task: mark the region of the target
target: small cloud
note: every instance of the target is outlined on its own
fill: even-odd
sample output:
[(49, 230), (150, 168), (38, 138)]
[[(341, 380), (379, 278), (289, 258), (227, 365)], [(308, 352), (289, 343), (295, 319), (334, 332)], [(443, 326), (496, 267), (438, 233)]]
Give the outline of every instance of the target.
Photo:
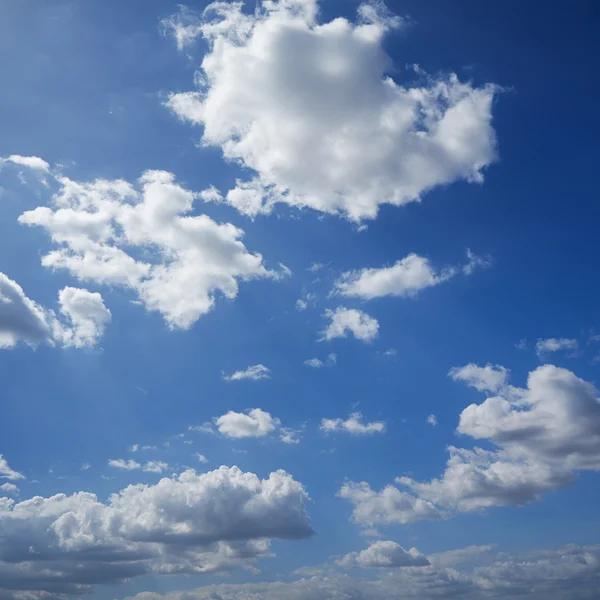
[(136, 470), (141, 468), (141, 464), (136, 461), (132, 460), (118, 459), (110, 459), (107, 464), (111, 467), (120, 469), (125, 470)]
[(386, 428), (385, 422), (381, 421), (364, 423), (362, 421), (362, 415), (359, 411), (349, 415), (346, 420), (338, 418), (336, 419), (322, 419), (320, 429), (325, 432), (330, 432), (341, 431), (355, 435), (368, 435), (378, 433), (384, 433)]
[(575, 352), (578, 350), (578, 343), (576, 339), (564, 338), (551, 338), (543, 339), (539, 338), (536, 343), (536, 353), (540, 359), (541, 358), (550, 353), (568, 350)]
[(337, 355), (334, 353), (330, 353), (327, 357), (325, 361), (318, 358), (312, 358), (304, 361), (305, 365), (312, 368), (316, 368), (331, 367), (336, 365), (337, 361)]
[(427, 423), (433, 426), (435, 426), (438, 424), (437, 417), (433, 414), (432, 414), (428, 416), (426, 420)]
[(84, 463), (81, 465), (81, 469), (82, 471), (86, 471), (90, 469), (91, 467), (92, 466), (88, 463)]
[(397, 355), (397, 350), (394, 348), (389, 348), (388, 350), (384, 351), (383, 355), (387, 357), (392, 357)]
[(202, 433), (216, 434), (212, 423), (210, 422), (206, 422), (200, 425), (189, 426), (187, 430)]
[(204, 464), (208, 462), (208, 460), (205, 455), (198, 453), (197, 453), (194, 455), (198, 458), (199, 462)]
[(223, 373), (223, 379), (227, 381), (236, 381), (245, 379), (254, 380), (270, 379), (270, 370), (265, 366), (261, 364), (257, 364), (246, 368), (245, 370), (239, 370), (228, 376)]

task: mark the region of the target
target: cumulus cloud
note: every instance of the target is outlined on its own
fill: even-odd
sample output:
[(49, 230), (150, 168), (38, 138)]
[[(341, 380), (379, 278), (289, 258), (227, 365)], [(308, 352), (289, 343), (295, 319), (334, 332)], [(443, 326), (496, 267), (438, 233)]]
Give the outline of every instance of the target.
[(428, 559), (414, 547), (406, 551), (401, 545), (393, 541), (376, 541), (366, 549), (359, 552), (352, 552), (344, 556), (335, 563), (345, 568), (353, 568), (357, 567), (368, 568), (385, 568), (418, 567), (431, 565)]
[(66, 287), (60, 290), (58, 297), (60, 312), (60, 318), (53, 310), (44, 308), (26, 296), (20, 285), (0, 272), (0, 349), (10, 349), (22, 342), (34, 348), (43, 343), (65, 347), (73, 346), (79, 348), (95, 346), (111, 318), (111, 313), (105, 306), (101, 295), (84, 289)]
[(507, 369), (501, 366), (488, 364), (484, 367), (480, 367), (474, 363), (470, 363), (462, 367), (455, 367), (449, 370), (449, 376), (456, 381), (462, 381), (473, 387), (479, 391), (484, 391), (497, 392), (505, 386), (509, 373)]
[(233, 438), (263, 437), (276, 430), (280, 425), (280, 420), (271, 416), (269, 413), (264, 411), (259, 408), (249, 409), (246, 413), (241, 413), (230, 411), (214, 420), (219, 432), (223, 435)]
[(266, 269), (261, 254), (250, 253), (241, 241), (244, 231), (228, 223), (220, 224), (203, 214), (190, 215), (198, 195), (178, 185), (172, 173), (154, 170), (145, 172), (135, 186), (122, 180), (79, 182), (57, 175), (53, 176), (59, 187), (49, 206), (41, 206), (18, 217), (21, 224), (42, 227), (49, 233), (57, 248), (42, 257), (42, 264), (49, 268), (66, 270), (77, 279), (112, 286), (122, 286), (135, 292), (147, 310), (160, 312), (171, 327), (186, 329), (214, 307), (217, 293), (231, 300), (237, 296), (239, 281), (260, 278), (280, 279), (283, 274)]
[(305, 360), (304, 363), (307, 367), (316, 368), (330, 367), (334, 366), (337, 362), (337, 355), (334, 353), (330, 353), (324, 361), (318, 358), (313, 358)]
[(162, 479), (155, 485), (132, 485), (111, 496), (107, 503), (100, 502), (94, 494), (79, 492), (72, 495), (58, 494), (48, 498), (38, 497), (15, 504), (12, 500), (0, 504), (2, 535), (0, 539), (0, 597), (15, 600), (28, 591), (31, 598), (60, 597), (64, 594), (81, 594), (90, 591), (90, 586), (97, 583), (115, 583), (141, 574), (204, 573), (236, 567), (250, 568), (258, 557), (269, 555), (270, 539), (298, 539), (310, 536), (312, 531), (305, 508), (308, 497), (302, 485), (283, 471), (272, 472), (265, 480), (235, 467), (223, 467), (202, 475), (189, 470), (176, 477)]
[(54, 329), (54, 337), (66, 347), (72, 346), (77, 348), (92, 347), (96, 345), (99, 339), (103, 335), (105, 327), (112, 319), (111, 312), (106, 307), (100, 294), (96, 292), (92, 293), (87, 290), (70, 287), (65, 287), (59, 293), (59, 299), (60, 311), (69, 326), (56, 322)]
[(15, 165), (22, 166), (39, 172), (48, 173), (50, 170), (50, 165), (46, 161), (39, 157), (33, 156), (11, 155), (0, 160), (0, 167), (4, 163), (11, 163)]
[[(419, 498), (432, 502), (441, 509), (453, 511), (470, 511), (492, 506), (519, 505), (539, 500), (542, 494), (568, 486), (575, 482), (577, 470), (600, 470), (600, 404), (597, 391), (593, 385), (577, 377), (571, 371), (551, 365), (544, 365), (530, 372), (525, 390), (505, 385), (506, 369), (496, 368), (492, 379), (475, 380), (482, 392), (496, 388), (498, 396), (488, 397), (482, 404), (472, 404), (461, 412), (457, 432), (477, 440), (483, 440), (492, 444), (491, 450), (450, 447), (448, 464), (441, 477), (427, 482), (419, 482), (407, 477), (401, 477), (396, 480), (401, 485), (410, 488)], [(470, 376), (463, 379), (468, 383), (474, 385)]]
[(246, 379), (255, 380), (266, 379), (270, 378), (270, 370), (265, 366), (261, 364), (250, 366), (243, 370), (239, 370), (228, 376), (223, 374), (223, 379), (229, 381), (233, 381)]
[(420, 291), (426, 288), (435, 286), (452, 278), (460, 273), (471, 274), (476, 268), (489, 265), (489, 260), (474, 256), (469, 252), (468, 256), (469, 260), (467, 264), (461, 267), (450, 267), (437, 272), (428, 259), (413, 253), (398, 261), (392, 267), (374, 268), (367, 268), (343, 273), (340, 279), (335, 283), (334, 292), (349, 297), (358, 297), (364, 300), (387, 296), (407, 297), (414, 296)]
[(426, 420), (427, 423), (433, 426), (436, 426), (438, 423), (436, 415), (432, 414), (428, 416)]
[(578, 350), (578, 343), (576, 339), (562, 338), (549, 338), (545, 339), (538, 339), (535, 346), (537, 355), (542, 358), (547, 354), (565, 350), (576, 351)]
[(353, 309), (349, 309), (341, 306), (333, 310), (326, 310), (323, 316), (331, 320), (330, 324), (322, 333), (321, 341), (342, 337), (346, 337), (349, 331), (356, 338), (368, 342), (372, 341), (378, 336), (379, 325), (378, 321), (361, 310)]
[(333, 432), (340, 431), (349, 433), (353, 435), (366, 435), (385, 432), (386, 427), (384, 421), (377, 421), (364, 423), (362, 414), (358, 411), (349, 415), (348, 419), (335, 418), (337, 419), (330, 419), (322, 418), (320, 428), (323, 432)]
[(20, 480), (25, 478), (25, 476), (11, 468), (5, 458), (0, 453), (0, 478), (12, 480)]
[(410, 494), (390, 485), (377, 492), (371, 488), (367, 482), (348, 482), (343, 485), (338, 493), (339, 497), (349, 500), (353, 505), (352, 519), (359, 525), (370, 526), (381, 524), (399, 523), (404, 524), (425, 519), (438, 519), (442, 516), (439, 511), (431, 502), (417, 498)]
[(131, 459), (127, 460), (123, 459), (111, 459), (108, 461), (108, 465), (115, 468), (126, 470), (134, 470), (141, 469), (142, 465), (138, 462)]
[(210, 45), (200, 67), (199, 90), (170, 94), (167, 105), (180, 119), (203, 127), (202, 144), (220, 148), (226, 160), (237, 162), (252, 174), (223, 195), (212, 188), (206, 192), (211, 200), (225, 201), (249, 216), (270, 212), (277, 203), (341, 214), (356, 221), (376, 217), (380, 204), (400, 205), (420, 199), (429, 189), (459, 180), (482, 182), (484, 168), (496, 159), (496, 142), (492, 123), (492, 103), (498, 87), (491, 85), (477, 87), (460, 81), (455, 74), (426, 79), (412, 70), (400, 73), (395, 81), (388, 74), (391, 62), (381, 46), (385, 35), (403, 21), (390, 15), (381, 2), (360, 5), (356, 24), (343, 17), (321, 24), (317, 21), (318, 5), (315, 0), (261, 1), (255, 12), (244, 13), (241, 2), (209, 4), (201, 16), (191, 19), (188, 12), (172, 19), (171, 30), (181, 48), (198, 34)]
[(19, 490), (18, 486), (12, 483), (7, 482), (0, 485), (0, 494), (9, 495), (17, 495), (19, 491)]

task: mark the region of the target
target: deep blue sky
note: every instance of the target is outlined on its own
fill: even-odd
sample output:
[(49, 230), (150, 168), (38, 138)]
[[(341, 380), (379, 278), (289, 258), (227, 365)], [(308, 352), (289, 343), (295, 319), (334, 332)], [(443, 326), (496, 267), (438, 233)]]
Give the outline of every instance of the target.
[[(95, 351), (20, 346), (0, 354), (1, 403), (0, 452), (28, 479), (21, 484), (21, 497), (92, 490), (102, 499), (132, 482), (158, 480), (146, 473), (109, 470), (106, 460), (125, 456), (132, 443), (172, 446), (156, 451), (156, 458), (179, 466), (191, 464), (193, 451), (207, 455), (210, 467), (232, 463), (262, 476), (282, 467), (305, 485), (314, 503), (309, 509), (317, 536), (304, 542), (275, 542), (277, 557), (260, 565), (265, 578), (365, 546), (357, 528), (348, 526), (351, 506), (334, 496), (346, 478), (380, 488), (402, 473), (424, 481), (443, 473), (447, 444), (471, 446), (473, 441), (455, 434), (458, 413), (481, 395), (447, 378), (448, 369), (471, 362), (499, 364), (511, 369), (511, 383), (524, 387), (527, 374), (541, 363), (532, 348), (537, 338), (575, 338), (582, 349), (576, 358), (557, 352), (550, 361), (600, 385), (596, 346), (587, 342), (600, 329), (597, 165), (600, 124), (596, 116), (600, 69), (599, 6), (596, 2), (408, 1), (387, 3), (393, 13), (410, 16), (410, 26), (386, 37), (384, 45), (396, 68), (389, 75), (407, 85), (405, 65), (417, 63), (430, 74), (453, 71), (478, 86), (491, 81), (504, 89), (494, 100), (493, 124), (498, 140), (499, 160), (487, 169), (483, 185), (460, 182), (434, 189), (420, 202), (401, 207), (384, 206), (363, 233), (345, 219), (303, 210), (299, 219), (286, 207), (252, 221), (226, 205), (202, 204), (195, 209), (245, 229), (245, 246), (262, 254), (271, 266), (284, 262), (295, 275), (283, 282), (255, 281), (241, 285), (236, 300), (218, 298), (216, 308), (187, 331), (170, 331), (159, 316), (131, 303), (133, 295), (118, 288), (98, 287), (114, 317)], [(175, 1), (112, 2), (20, 0), (0, 7), (0, 126), (0, 155), (40, 156), (52, 164), (60, 163), (72, 179), (121, 178), (132, 182), (146, 169), (170, 170), (189, 189), (200, 190), (212, 184), (225, 191), (240, 172), (222, 162), (220, 149), (197, 149), (202, 130), (178, 121), (162, 104), (167, 92), (192, 90), (193, 73), (206, 47), (202, 41), (187, 55), (178, 53), (173, 40), (160, 34), (159, 21), (176, 11)], [(437, 522), (423, 521), (388, 528), (390, 538), (428, 553), (475, 544), (496, 543), (504, 551), (597, 543), (600, 524), (597, 508), (600, 481), (595, 473), (583, 473), (575, 486), (545, 495), (542, 503), (493, 509)], [(464, 262), (465, 248), (493, 260), (491, 267), (423, 291), (418, 297), (342, 301), (379, 319), (381, 333), (371, 345), (350, 339), (316, 342), (325, 310), (340, 303), (327, 295), (340, 272), (390, 264), (412, 252), (428, 257), (437, 268)], [(66, 273), (42, 268), (39, 258), (53, 247), (43, 230), (17, 224), (19, 214), (47, 201), (44, 192), (2, 172), (0, 206), (0, 269), (41, 305), (55, 306), (57, 289), (77, 283)], [(295, 427), (307, 426), (298, 446), (268, 440), (228, 440), (195, 433), (189, 446), (173, 436), (231, 410), (240, 411), (257, 406)], [(386, 420), (387, 435), (364, 438), (323, 436), (317, 429), (321, 417), (344, 417), (358, 406), (367, 420)], [(97, 591), (99, 597), (121, 597), (141, 590), (181, 589), (223, 579), (219, 574), (202, 578), (145, 580)], [(220, 375), (262, 362), (272, 371), (271, 380), (225, 382)], [(321, 22), (340, 15), (353, 19), (357, 2), (323, 2)], [(335, 368), (308, 369), (302, 361), (332, 352), (339, 356)], [(318, 294), (317, 306), (301, 313), (294, 308), (304, 289)], [(314, 261), (328, 265), (316, 273), (307, 270)], [(428, 414), (437, 415), (437, 428), (424, 422)], [(527, 350), (514, 347), (521, 338), (529, 341)], [(248, 577), (235, 571), (230, 582)], [(93, 467), (80, 472), (82, 461)]]

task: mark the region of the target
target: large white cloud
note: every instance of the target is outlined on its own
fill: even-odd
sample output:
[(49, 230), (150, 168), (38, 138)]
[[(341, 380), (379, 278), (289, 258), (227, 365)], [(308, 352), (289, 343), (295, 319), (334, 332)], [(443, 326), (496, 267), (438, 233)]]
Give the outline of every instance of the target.
[[(241, 2), (229, 3), (217, 2), (208, 6), (200, 19), (186, 12), (167, 22), (181, 47), (200, 34), (209, 43), (209, 50), (202, 61), (198, 91), (171, 94), (167, 105), (180, 118), (203, 127), (202, 144), (221, 148), (224, 158), (251, 170), (251, 179), (240, 181), (223, 199), (249, 216), (269, 212), (277, 202), (345, 215), (355, 220), (375, 217), (381, 203), (398, 205), (417, 200), (430, 189), (462, 179), (474, 182), (483, 181), (483, 169), (495, 159), (495, 134), (491, 124), (493, 99), (497, 89), (493, 84), (480, 87), (460, 82), (454, 74), (431, 79), (411, 70), (395, 80), (387, 75), (391, 62), (381, 46), (386, 33), (402, 24), (402, 20), (391, 16), (379, 1), (361, 5), (356, 24), (342, 17), (319, 25), (317, 0), (263, 0), (254, 12), (244, 13)], [(206, 199), (222, 199), (214, 187), (206, 192)]]
[(334, 291), (344, 296), (357, 297), (366, 300), (386, 296), (408, 297), (416, 295), (420, 290), (438, 285), (454, 277), (460, 273), (470, 274), (477, 268), (489, 265), (489, 260), (478, 257), (469, 252), (467, 263), (461, 267), (451, 267), (438, 271), (433, 267), (428, 259), (413, 253), (398, 261), (392, 267), (368, 268), (343, 273), (340, 279), (336, 282)]
[(54, 269), (64, 269), (78, 279), (99, 284), (124, 286), (135, 291), (148, 310), (160, 312), (171, 327), (187, 328), (213, 308), (217, 292), (234, 299), (238, 292), (238, 281), (256, 278), (277, 278), (288, 273), (284, 268), (281, 274), (265, 268), (261, 255), (249, 253), (241, 240), (243, 231), (228, 223), (219, 224), (205, 214), (190, 216), (197, 195), (177, 184), (172, 174), (162, 171), (147, 171), (141, 176), (138, 188), (122, 180), (108, 181), (77, 182), (55, 174), (60, 190), (52, 197), (51, 206), (42, 206), (22, 214), (19, 219), (22, 224), (41, 226), (49, 233), (57, 247), (42, 258), (42, 265)]
[(363, 311), (356, 309), (348, 309), (345, 307), (341, 306), (333, 310), (326, 310), (323, 316), (332, 320), (322, 333), (321, 340), (326, 341), (337, 338), (346, 337), (349, 332), (356, 338), (367, 342), (371, 342), (377, 337), (379, 329), (379, 324), (377, 320)]
[(22, 593), (31, 592), (33, 598), (49, 595), (78, 594), (89, 590), (89, 586), (98, 583), (112, 583), (144, 573), (199, 573), (235, 567), (251, 567), (254, 559), (269, 554), (269, 539), (297, 539), (310, 536), (312, 531), (305, 509), (307, 495), (301, 484), (283, 471), (277, 471), (262, 480), (252, 473), (243, 472), (236, 467), (223, 467), (202, 475), (189, 470), (176, 477), (162, 479), (155, 485), (133, 485), (110, 497), (107, 503), (100, 502), (94, 494), (80, 492), (69, 496), (62, 494), (47, 498), (37, 497), (16, 504), (10, 500), (0, 505), (0, 598), (20, 598)]
[[(411, 493), (389, 485), (385, 490), (392, 497), (402, 498), (409, 503), (417, 499), (429, 503), (446, 516), (458, 511), (470, 511), (495, 506), (520, 505), (539, 500), (541, 495), (574, 484), (578, 470), (600, 470), (600, 404), (597, 389), (568, 370), (551, 365), (540, 366), (529, 374), (526, 389), (506, 385), (508, 370), (503, 367), (469, 365), (450, 371), (450, 377), (463, 381), (484, 392), (497, 393), (480, 404), (472, 404), (461, 412), (457, 432), (492, 444), (492, 449), (449, 447), (449, 459), (442, 475), (429, 481), (421, 482), (409, 477), (398, 477), (396, 482)], [(386, 520), (386, 511), (378, 511), (370, 507), (380, 507), (379, 497), (365, 483), (345, 485), (340, 493), (355, 503), (355, 518), (358, 522), (372, 524)], [(359, 490), (352, 495), (348, 493), (347, 488)]]
[[(544, 551), (540, 550), (518, 554), (491, 552), (489, 547), (479, 548), (478, 564), (459, 564), (460, 568), (435, 565), (436, 555), (429, 556), (432, 566), (410, 567), (387, 570), (374, 579), (354, 577), (331, 570), (322, 569), (315, 575), (288, 582), (277, 581), (211, 585), (191, 590), (164, 593), (144, 592), (126, 600), (249, 600), (279, 600), (283, 598), (295, 600), (364, 600), (399, 600), (437, 600), (457, 597), (463, 600), (480, 600), (485, 597), (499, 600), (520, 600), (525, 597), (532, 600), (588, 600), (595, 597), (600, 573), (600, 546), (572, 546)], [(472, 553), (473, 548), (469, 548), (467, 554)]]

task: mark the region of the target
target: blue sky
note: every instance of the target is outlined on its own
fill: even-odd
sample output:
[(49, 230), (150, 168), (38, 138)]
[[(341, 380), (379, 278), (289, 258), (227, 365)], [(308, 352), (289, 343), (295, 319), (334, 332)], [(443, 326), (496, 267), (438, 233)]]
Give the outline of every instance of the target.
[(600, 310), (597, 300), (598, 212), (595, 190), (598, 8), (594, 2), (533, 4), (512, 2), (400, 2), (360, 5), (356, 2), (290, 0), (245, 7), (150, 1), (129, 3), (25, 0), (0, 7), (0, 69), (5, 83), (0, 101), (0, 380), (0, 598), (127, 598), (153, 591), (166, 600), (218, 598), (398, 598), (493, 597), (591, 598), (599, 578), (600, 407), (596, 388), (600, 358)]

